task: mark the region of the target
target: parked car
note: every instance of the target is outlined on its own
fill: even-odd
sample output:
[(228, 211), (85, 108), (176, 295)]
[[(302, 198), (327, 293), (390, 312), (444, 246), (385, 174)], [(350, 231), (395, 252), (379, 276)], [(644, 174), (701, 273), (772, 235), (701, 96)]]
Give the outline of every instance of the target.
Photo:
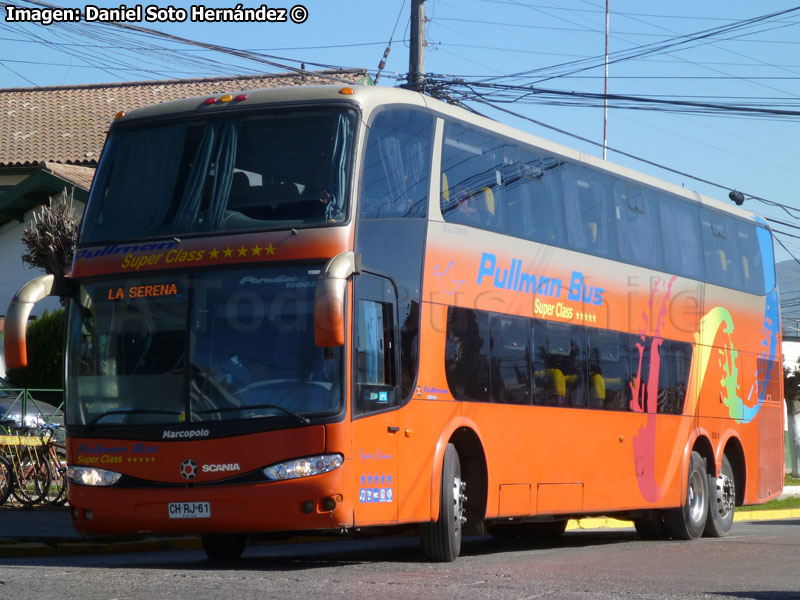
[[(35, 399), (27, 399), (24, 424), (31, 427), (41, 426), (49, 423), (63, 425), (64, 421), (63, 411), (49, 403)], [(19, 392), (5, 379), (0, 376), (0, 417), (4, 419), (13, 419), (17, 425), (23, 424), (22, 409), (22, 399), (18, 400)]]

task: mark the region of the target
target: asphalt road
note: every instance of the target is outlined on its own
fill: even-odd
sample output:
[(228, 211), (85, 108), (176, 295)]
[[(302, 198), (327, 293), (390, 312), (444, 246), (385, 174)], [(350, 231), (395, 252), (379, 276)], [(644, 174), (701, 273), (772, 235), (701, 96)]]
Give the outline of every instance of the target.
[(228, 565), (212, 564), (197, 550), (178, 550), (128, 554), (7, 558), (0, 559), (0, 598), (19, 600), (66, 599), (107, 600), (191, 598), (195, 600), (269, 598), (367, 599), (372, 600), (434, 598), (438, 600), (478, 598), (504, 599), (539, 598), (576, 600), (722, 598), (787, 600), (800, 597), (800, 519), (737, 523), (731, 536), (723, 539), (702, 539), (695, 542), (641, 541), (632, 530), (569, 531), (556, 545), (503, 545), (489, 537), (466, 539), (462, 556), (453, 565), (423, 562), (415, 538), (384, 539), (306, 544), (248, 546), (241, 561)]

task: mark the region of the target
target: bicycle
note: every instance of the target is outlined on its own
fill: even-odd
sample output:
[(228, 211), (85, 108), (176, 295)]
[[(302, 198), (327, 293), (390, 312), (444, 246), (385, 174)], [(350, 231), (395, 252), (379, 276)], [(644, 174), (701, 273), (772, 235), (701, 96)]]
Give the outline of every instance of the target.
[(13, 427), (15, 420), (1, 420), (0, 426), (12, 429), (16, 434), (0, 435), (0, 446), (4, 449), (0, 464), (0, 503), (5, 502), (11, 493), (22, 505), (27, 507), (40, 502), (46, 497), (50, 488), (51, 478), (51, 471), (46, 460), (41, 459), (44, 443), (39, 436), (29, 435), (30, 428), (25, 426)]
[(40, 437), (42, 444), (42, 451), (40, 458), (45, 461), (50, 472), (51, 480), (44, 498), (45, 502), (52, 505), (63, 505), (67, 500), (66, 453), (65, 447), (57, 440), (55, 433), (60, 425), (47, 425), (41, 428)]

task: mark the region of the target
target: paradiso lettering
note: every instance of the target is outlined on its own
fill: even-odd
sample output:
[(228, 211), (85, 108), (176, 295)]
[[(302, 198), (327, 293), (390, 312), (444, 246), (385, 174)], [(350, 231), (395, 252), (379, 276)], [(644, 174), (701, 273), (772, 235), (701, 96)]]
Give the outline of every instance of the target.
[[(561, 279), (522, 272), (522, 259), (512, 259), (510, 265), (506, 268), (497, 267), (497, 258), (493, 253), (484, 252), (481, 257), (477, 277), (477, 284), (481, 285), (485, 277), (490, 278), (495, 288), (533, 294), (558, 299), (562, 298), (563, 284)], [(586, 285), (584, 274), (579, 271), (572, 271), (566, 299), (575, 302), (582, 302), (589, 305), (602, 306), (604, 289), (598, 287)]]

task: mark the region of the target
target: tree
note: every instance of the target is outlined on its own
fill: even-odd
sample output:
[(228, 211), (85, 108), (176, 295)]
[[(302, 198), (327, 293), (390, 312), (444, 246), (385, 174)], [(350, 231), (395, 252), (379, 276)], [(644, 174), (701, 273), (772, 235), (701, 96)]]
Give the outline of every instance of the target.
[[(73, 191), (68, 194), (65, 187), (60, 196), (50, 198), (50, 202), (34, 212), (28, 227), (24, 228), (22, 241), (28, 251), (22, 256), (23, 261), (34, 267), (42, 268), (46, 273), (59, 277), (63, 277), (71, 265), (77, 241), (81, 217), (73, 207)], [(66, 302), (62, 298), (62, 306)]]
[(784, 366), (784, 392), (786, 404), (790, 443), (791, 465), (792, 477), (800, 477), (800, 366), (793, 369)]

